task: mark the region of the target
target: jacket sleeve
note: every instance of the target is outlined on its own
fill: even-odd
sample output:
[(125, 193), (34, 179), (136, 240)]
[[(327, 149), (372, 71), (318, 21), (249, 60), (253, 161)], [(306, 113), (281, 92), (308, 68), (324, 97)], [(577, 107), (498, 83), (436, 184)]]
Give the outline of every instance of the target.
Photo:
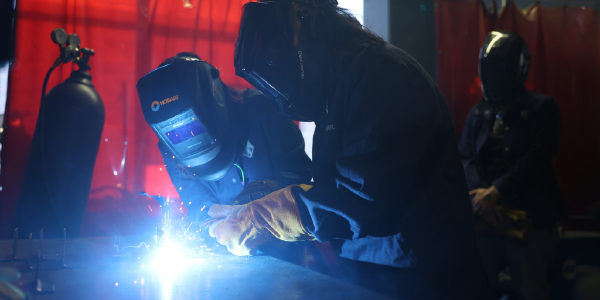
[(479, 173), (480, 162), (475, 155), (476, 149), (474, 137), (474, 116), (475, 106), (470, 111), (467, 117), (462, 134), (460, 146), (460, 153), (463, 166), (465, 173), (468, 189), (473, 190), (479, 188), (488, 188), (490, 185), (484, 181)]
[(518, 158), (515, 164), (511, 166), (508, 172), (496, 179), (493, 183), (502, 195), (511, 195), (520, 194), (533, 180), (542, 176), (547, 170), (546, 166), (550, 164), (552, 159), (558, 150), (560, 135), (560, 115), (555, 101), (552, 98), (551, 101), (545, 101), (540, 105), (539, 112), (535, 114), (535, 119), (532, 120), (532, 129), (529, 138), (529, 146), (525, 154)]
[(311, 179), (311, 161), (305, 151), (305, 145), (303, 136), (299, 128), (294, 121), (279, 113), (270, 113), (268, 120), (267, 129), (268, 133), (269, 157), (274, 175), (267, 179), (275, 181), (280, 187), (284, 187), (294, 184), (309, 183)]
[(178, 170), (176, 161), (165, 146), (160, 141), (158, 145), (161, 152), (165, 165), (167, 171), (173, 184), (177, 191), (182, 201), (188, 210), (188, 218), (199, 221), (207, 218), (208, 216), (207, 212), (211, 205), (219, 203), (217, 199), (215, 191), (204, 181), (195, 178)]
[[(415, 201), (419, 189), (428, 188), (424, 180), (418, 180), (425, 170), (420, 167), (428, 160), (427, 154), (435, 145), (443, 118), (450, 119), (446, 104), (430, 77), (425, 75), (425, 71), (412, 64), (399, 62), (387, 57), (372, 60), (343, 83), (340, 92), (344, 98), (344, 112), (335, 111), (344, 114), (343, 147), (336, 155), (336, 179), (331, 181), (315, 181), (312, 189), (301, 194), (301, 213), (309, 213), (311, 221), (302, 219), (310, 232), (321, 242), (337, 238), (354, 239), (370, 236), (387, 236), (393, 234), (390, 229)], [(450, 121), (442, 135), (452, 135), (453, 147), (457, 147), (452, 126)]]

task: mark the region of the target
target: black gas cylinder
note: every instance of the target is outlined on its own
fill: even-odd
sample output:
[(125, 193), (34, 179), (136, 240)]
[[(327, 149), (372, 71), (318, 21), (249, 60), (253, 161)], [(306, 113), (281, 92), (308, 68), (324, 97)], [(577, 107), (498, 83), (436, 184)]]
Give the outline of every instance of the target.
[(27, 165), (17, 210), (15, 225), (23, 237), (32, 232), (36, 234), (43, 227), (45, 237), (62, 237), (64, 227), (68, 237), (79, 237), (91, 185), (94, 167), (105, 119), (105, 109), (102, 100), (92, 84), (90, 74), (83, 70), (72, 71), (70, 78), (53, 88), (42, 101)]

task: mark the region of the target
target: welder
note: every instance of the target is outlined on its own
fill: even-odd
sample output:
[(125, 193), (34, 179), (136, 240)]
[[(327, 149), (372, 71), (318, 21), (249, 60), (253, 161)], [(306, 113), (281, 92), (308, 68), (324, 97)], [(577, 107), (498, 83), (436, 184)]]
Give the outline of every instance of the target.
[(188, 220), (197, 223), (208, 218), (207, 212), (212, 204), (242, 204), (261, 197), (287, 185), (310, 181), (310, 160), (304, 150), (303, 136), (294, 122), (277, 113), (271, 102), (255, 89), (239, 90), (228, 87), (221, 81), (218, 70), (194, 53), (183, 52), (165, 60), (158, 68), (141, 78), (137, 86), (143, 112), (147, 121), (159, 138), (158, 147), (163, 157), (166, 169), (182, 201), (188, 210)]
[[(498, 275), (507, 265), (519, 299), (548, 299), (547, 271), (557, 248), (559, 238), (556, 222), (564, 216), (564, 208), (551, 160), (558, 150), (560, 131), (560, 118), (556, 101), (550, 96), (527, 90), (524, 85), (529, 69), (531, 56), (524, 40), (516, 33), (508, 31), (492, 31), (485, 38), (479, 57), (479, 74), (482, 85), (483, 99), (470, 110), (464, 127), (461, 144), (461, 152), (474, 212), (481, 219), (477, 239), (486, 270), (494, 288), (498, 285)], [(524, 218), (510, 218), (521, 214)], [(528, 226), (519, 225), (530, 221)]]
[(313, 146), (313, 184), (289, 186), (245, 205), (213, 205), (208, 214), (222, 219), (210, 227), (211, 234), (236, 255), (252, 255), (258, 245), (275, 238), (286, 241), (309, 240), (330, 241), (335, 249), (346, 280), (399, 299), (488, 299), (490, 288), (476, 249), (473, 219), (451, 116), (444, 98), (432, 79), (420, 65), (404, 51), (387, 43), (366, 29), (334, 0), (280, 0), (245, 4), (234, 60), (237, 73), (278, 103), (282, 113), (295, 120), (316, 122)]

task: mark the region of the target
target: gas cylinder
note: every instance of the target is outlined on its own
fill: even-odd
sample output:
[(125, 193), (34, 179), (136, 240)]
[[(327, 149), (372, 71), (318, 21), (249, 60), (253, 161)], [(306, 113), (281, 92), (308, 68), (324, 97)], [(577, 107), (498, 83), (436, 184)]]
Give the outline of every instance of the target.
[(30, 152), (17, 210), (15, 227), (20, 227), (19, 231), (25, 235), (31, 232), (37, 232), (44, 228), (44, 237), (62, 237), (65, 228), (68, 237), (79, 237), (91, 185), (94, 167), (105, 119), (105, 109), (101, 98), (92, 85), (90, 74), (83, 68), (72, 72), (70, 77), (55, 87), (43, 98)]

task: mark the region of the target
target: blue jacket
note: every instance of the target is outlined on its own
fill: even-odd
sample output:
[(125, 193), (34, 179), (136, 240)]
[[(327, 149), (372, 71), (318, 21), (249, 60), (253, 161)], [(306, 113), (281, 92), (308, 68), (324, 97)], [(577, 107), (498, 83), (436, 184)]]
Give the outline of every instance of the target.
[(555, 228), (557, 220), (564, 216), (564, 207), (552, 165), (552, 159), (556, 153), (559, 145), (560, 129), (560, 118), (558, 108), (554, 99), (546, 95), (525, 90), (521, 95), (518, 101), (507, 109), (503, 118), (504, 132), (504, 164), (508, 167), (508, 171), (499, 177), (491, 179), (486, 176), (482, 162), (481, 151), (489, 137), (495, 118), (492, 105), (482, 100), (470, 110), (464, 128), (461, 141), (461, 155), (469, 189), (487, 188), (494, 184), (502, 195), (498, 204), (529, 212), (532, 216), (534, 228)]
[(365, 49), (347, 66), (328, 105), (328, 114), (324, 121), (317, 124), (313, 147), (313, 188), (301, 196), (300, 208), (303, 222), (311, 233), (320, 241), (331, 241), (341, 257), (349, 260), (367, 263), (363, 273), (371, 274), (371, 280), (377, 280), (370, 267), (378, 264), (381, 274), (390, 270), (398, 276), (394, 283), (406, 287), (406, 291), (398, 290), (404, 297), (419, 299), (483, 299), (473, 296), (483, 275), (475, 244), (473, 217), (451, 115), (444, 98), (432, 79), (415, 60), (399, 48), (388, 44)]
[(233, 200), (244, 188), (242, 182), (247, 183), (254, 181), (268, 179), (274, 180), (283, 187), (291, 184), (306, 183), (311, 180), (310, 169), (310, 160), (305, 152), (304, 139), (298, 127), (293, 121), (278, 113), (272, 108), (273, 103), (260, 94), (246, 97), (243, 104), (235, 104), (237, 125), (243, 132), (245, 149), (240, 155), (236, 162), (242, 169), (245, 178), (240, 177), (242, 172), (234, 165), (222, 179), (215, 181), (204, 181), (182, 173), (177, 167), (175, 161), (164, 145), (159, 142), (159, 147), (165, 163), (167, 171), (181, 199), (187, 207), (189, 216), (195, 219), (203, 219), (207, 217), (206, 211), (213, 204), (232, 204)]

